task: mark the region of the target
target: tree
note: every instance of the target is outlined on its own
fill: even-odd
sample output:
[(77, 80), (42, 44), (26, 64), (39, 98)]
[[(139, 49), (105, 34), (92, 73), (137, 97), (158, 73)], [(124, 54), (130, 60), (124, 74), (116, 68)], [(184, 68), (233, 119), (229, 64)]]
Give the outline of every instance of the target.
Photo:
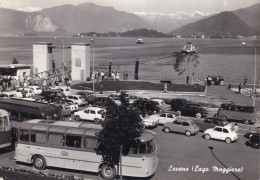
[[(96, 152), (98, 155), (102, 155), (102, 160), (106, 168), (110, 168), (111, 171), (115, 171), (114, 165), (120, 165), (120, 174), (122, 177), (122, 156), (127, 156), (130, 150), (137, 142), (142, 133), (143, 127), (142, 121), (135, 109), (130, 106), (119, 106), (113, 105), (115, 106), (108, 106), (106, 114), (106, 118), (102, 125), (103, 129), (101, 131), (98, 136), (99, 140), (98, 145)], [(101, 168), (101, 175), (106, 178), (112, 178), (113, 175), (109, 176), (102, 174), (102, 166)]]
[(18, 64), (19, 62), (14, 56), (13, 59), (12, 64)]

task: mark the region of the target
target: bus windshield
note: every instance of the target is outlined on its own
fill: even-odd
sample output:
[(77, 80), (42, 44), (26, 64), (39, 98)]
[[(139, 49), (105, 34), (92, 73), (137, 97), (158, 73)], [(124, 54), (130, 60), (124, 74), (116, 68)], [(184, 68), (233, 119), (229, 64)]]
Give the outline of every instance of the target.
[(130, 150), (130, 153), (128, 154), (150, 154), (154, 152), (155, 152), (156, 148), (156, 144), (154, 139), (149, 141), (143, 142), (139, 142), (134, 145)]

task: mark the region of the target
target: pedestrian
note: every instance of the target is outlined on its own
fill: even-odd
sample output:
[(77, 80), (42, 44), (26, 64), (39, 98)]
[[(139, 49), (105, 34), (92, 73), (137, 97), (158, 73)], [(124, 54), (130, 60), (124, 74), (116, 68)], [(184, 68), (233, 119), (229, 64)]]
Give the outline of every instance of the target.
[(167, 83), (164, 83), (164, 88), (163, 92), (166, 93), (167, 91)]
[(241, 91), (242, 87), (241, 82), (238, 86), (238, 94), (241, 94)]
[(234, 128), (235, 132), (238, 132), (238, 128), (239, 130), (237, 123), (235, 123)]
[(188, 85), (189, 81), (189, 75), (187, 75), (186, 78), (186, 87)]
[(220, 85), (223, 86), (224, 84), (224, 77), (222, 76), (220, 80)]
[(247, 76), (244, 77), (244, 81), (243, 85), (245, 86), (247, 84), (247, 80), (248, 80)]
[(27, 90), (25, 90), (24, 87), (21, 91), (21, 93), (23, 98), (26, 98)]
[(126, 73), (126, 80), (128, 80), (128, 73)]
[(100, 83), (100, 87), (99, 85), (100, 90), (100, 94), (103, 94), (103, 83)]

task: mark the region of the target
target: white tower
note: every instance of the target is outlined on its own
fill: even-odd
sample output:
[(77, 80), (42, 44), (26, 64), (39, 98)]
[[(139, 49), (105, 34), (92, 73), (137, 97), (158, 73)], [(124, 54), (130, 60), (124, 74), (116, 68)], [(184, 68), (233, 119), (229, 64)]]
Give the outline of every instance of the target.
[(33, 73), (37, 73), (47, 71), (52, 69), (52, 43), (44, 42), (38, 42), (33, 44)]
[(71, 76), (72, 80), (75, 80), (86, 81), (87, 76), (88, 77), (90, 77), (90, 44), (84, 43), (75, 43), (71, 45)]

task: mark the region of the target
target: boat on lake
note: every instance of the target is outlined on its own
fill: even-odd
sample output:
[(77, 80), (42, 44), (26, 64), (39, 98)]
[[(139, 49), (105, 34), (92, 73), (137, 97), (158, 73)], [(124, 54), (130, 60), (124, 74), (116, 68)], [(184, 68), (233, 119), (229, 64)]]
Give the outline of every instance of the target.
[(192, 53), (196, 52), (196, 49), (190, 41), (188, 42), (187, 42), (185, 46), (181, 49), (181, 53)]
[(143, 44), (144, 43), (143, 39), (137, 39), (136, 43), (139, 44)]

